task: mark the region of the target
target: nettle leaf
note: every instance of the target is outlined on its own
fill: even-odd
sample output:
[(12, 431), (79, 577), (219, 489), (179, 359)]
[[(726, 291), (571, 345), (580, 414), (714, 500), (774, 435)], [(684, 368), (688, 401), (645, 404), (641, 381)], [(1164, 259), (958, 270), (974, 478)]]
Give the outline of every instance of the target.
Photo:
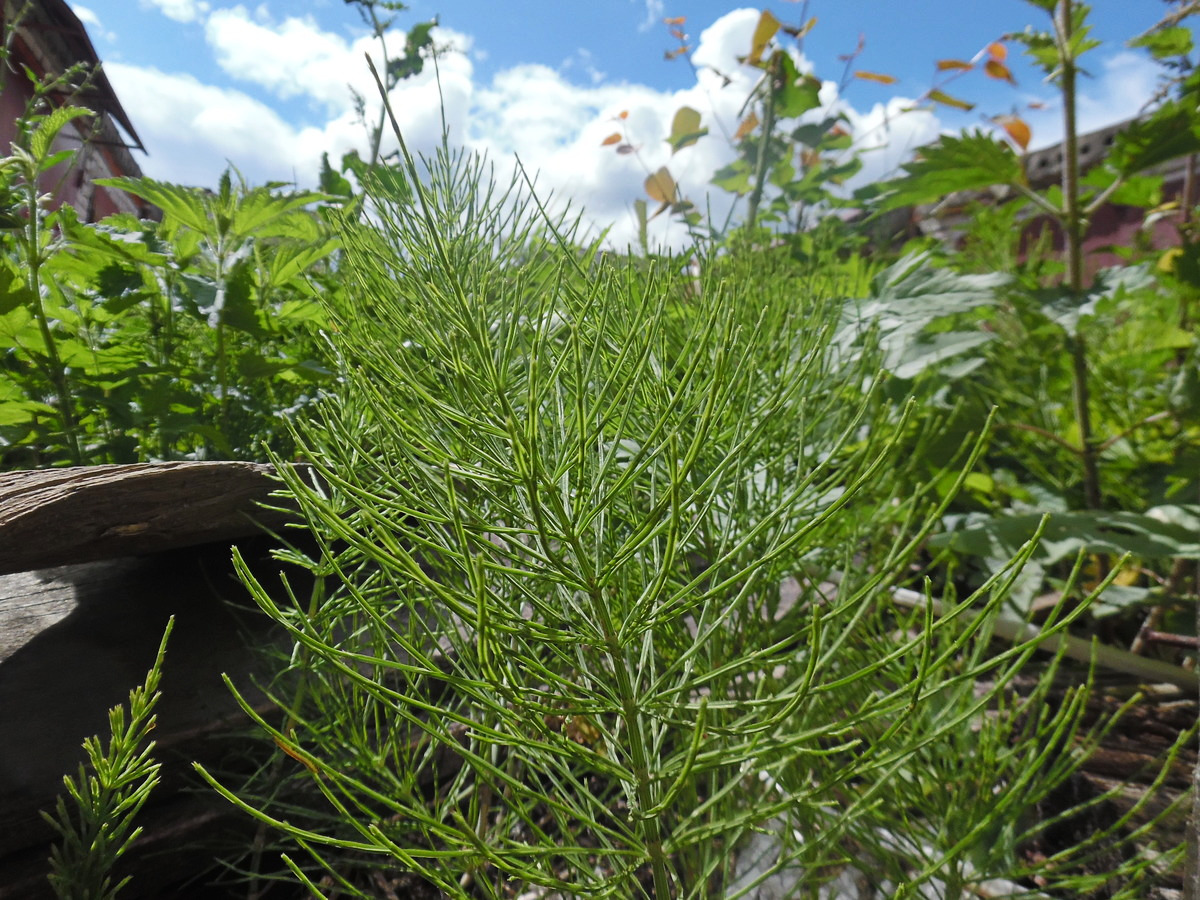
[(254, 237), (296, 237), (296, 227), (306, 228), (315, 227), (315, 221), (306, 208), (329, 199), (326, 195), (316, 192), (296, 192), (283, 195), (272, 193), (264, 188), (256, 188), (244, 196), (236, 206), (230, 225), (231, 235), (241, 238)]
[(1129, 47), (1146, 48), (1155, 59), (1161, 60), (1184, 56), (1191, 52), (1193, 45), (1191, 29), (1181, 26), (1171, 26), (1136, 38), (1128, 42)]
[(1047, 32), (1034, 30), (1028, 26), (1025, 31), (1009, 35), (1010, 38), (1022, 44), (1026, 55), (1032, 59), (1037, 66), (1050, 76), (1056, 75), (1059, 67), (1059, 58), (1054, 36)]
[(174, 221), (202, 234), (210, 227), (207, 212), (201, 193), (197, 189), (168, 183), (145, 177), (98, 178), (95, 183), (102, 186), (118, 188), (138, 197), (162, 210), (165, 219)]
[(15, 271), (6, 263), (0, 263), (0, 316), (5, 315), (17, 308), (28, 305), (33, 297), (24, 276), (20, 273)]
[(142, 274), (138, 269), (116, 263), (109, 263), (98, 272), (95, 279), (95, 286), (100, 293), (109, 298), (117, 297), (131, 291), (138, 290), (144, 286)]
[[(1150, 210), (1162, 203), (1163, 176), (1134, 175), (1126, 178), (1109, 196), (1108, 202), (1117, 205), (1132, 206)], [(1117, 171), (1107, 165), (1092, 168), (1080, 181), (1081, 185), (1092, 190), (1088, 197), (1094, 196), (1107, 189), (1121, 176)]]
[(38, 163), (41, 170), (51, 167), (54, 163), (47, 160), (47, 155), (57, 135), (72, 120), (83, 117), (90, 117), (95, 114), (90, 110), (72, 106), (63, 106), (55, 109), (37, 122), (30, 139), (30, 153)]
[[(700, 138), (708, 134), (708, 129), (701, 127), (701, 114), (694, 109), (685, 106), (680, 108), (675, 114), (672, 125), (671, 133), (667, 140), (671, 146), (673, 154), (686, 147), (696, 143)], [(621, 136), (617, 135), (618, 141)]]
[(945, 135), (936, 143), (921, 149), (918, 158), (904, 165), (905, 175), (881, 185), (883, 193), (878, 209), (882, 211), (938, 201), (957, 191), (979, 191), (995, 185), (1024, 184), (1025, 174), (1021, 159), (1010, 145), (981, 130), (960, 136)]
[(298, 242), (289, 242), (273, 247), (268, 257), (268, 284), (275, 286), (281, 285), (295, 278), (332, 253), (338, 248), (340, 241), (335, 238), (330, 238), (322, 242), (310, 244)]
[(1114, 136), (1113, 145), (1108, 156), (1108, 164), (1124, 175), (1132, 175), (1173, 159), (1200, 152), (1200, 122), (1195, 113), (1195, 104), (1174, 101), (1159, 109), (1149, 118), (1134, 122)]

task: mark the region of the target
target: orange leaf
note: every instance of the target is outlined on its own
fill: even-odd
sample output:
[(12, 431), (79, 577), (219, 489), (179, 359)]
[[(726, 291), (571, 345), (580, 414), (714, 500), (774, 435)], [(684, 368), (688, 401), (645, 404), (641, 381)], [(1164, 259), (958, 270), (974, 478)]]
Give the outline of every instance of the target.
[(678, 191), (677, 185), (668, 170), (664, 167), (660, 167), (657, 171), (648, 177), (644, 184), (647, 194), (654, 200), (662, 204), (668, 205), (675, 202)]
[(686, 40), (687, 34), (680, 28), (674, 27), (670, 29), (670, 34), (677, 39), (682, 41)]
[(959, 99), (949, 95), (939, 90), (932, 90), (926, 96), (932, 101), (961, 110), (968, 111), (974, 108), (974, 104)]
[(628, 118), (629, 113), (627, 110), (623, 110), (618, 114), (617, 119), (624, 120)]
[(985, 71), (988, 76), (998, 80), (1004, 80), (1014, 85), (1016, 84), (1015, 80), (1007, 66), (995, 59), (989, 59), (985, 64)]
[(937, 61), (937, 71), (958, 70), (970, 70), (974, 67), (970, 62), (954, 59), (946, 59)]
[(601, 146), (607, 146), (618, 143), (622, 140), (622, 135), (619, 133), (612, 133), (602, 141)]
[(749, 115), (741, 122), (734, 136), (734, 140), (740, 140), (753, 131), (759, 125), (759, 120), (755, 112), (751, 111)]
[(753, 35), (751, 50), (746, 60), (750, 65), (756, 65), (761, 62), (763, 52), (771, 40), (778, 31), (781, 25), (778, 19), (768, 10), (762, 10)]
[(895, 83), (897, 79), (894, 76), (866, 71), (860, 70), (854, 72), (855, 77), (861, 79), (887, 85)]
[(806, 148), (801, 151), (800, 157), (801, 165), (807, 169), (815, 167), (819, 165), (821, 161), (821, 157), (819, 151), (810, 148)]
[(1026, 150), (1031, 138), (1031, 130), (1028, 124), (1018, 117), (1010, 115), (995, 116), (993, 121), (1002, 127), (1009, 137), (1022, 151)]
[(1003, 62), (1007, 56), (1007, 47), (1001, 42), (993, 42), (987, 46), (987, 51), (992, 60), (999, 62)]
[(663, 18), (663, 24), (676, 26), (685, 24), (686, 17), (681, 16), (677, 17)]
[(1040, 101), (1030, 101), (1028, 104), (1028, 108), (1036, 110), (1041, 110), (1046, 108), (1046, 104)]

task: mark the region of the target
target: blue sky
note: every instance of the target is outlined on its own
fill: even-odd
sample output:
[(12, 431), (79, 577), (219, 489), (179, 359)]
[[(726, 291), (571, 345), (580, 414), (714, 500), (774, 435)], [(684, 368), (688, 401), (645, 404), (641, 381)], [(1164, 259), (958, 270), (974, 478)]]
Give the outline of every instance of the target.
[[(702, 203), (710, 174), (733, 157), (718, 125), (732, 131), (755, 73), (735, 61), (747, 49), (759, 8), (704, 0), (415, 0), (396, 19), (389, 46), (402, 46), (404, 28), (437, 15), (439, 44), (456, 48), (441, 58), (442, 91), (452, 139), (507, 165), (514, 153), (540, 173), (540, 188), (581, 202), (599, 228), (616, 222), (615, 239), (632, 236), (631, 203), (641, 195), (646, 169), (668, 164), (688, 196)], [(362, 56), (372, 45), (357, 10), (341, 0), (249, 0), (85, 0), (73, 3), (150, 154), (139, 159), (148, 175), (179, 182), (211, 185), (229, 160), (252, 181), (285, 180), (312, 186), (322, 150), (334, 157), (367, 144), (347, 84), (369, 97), (370, 83)], [(1059, 105), (1053, 89), (1012, 53), (1016, 88), (972, 72), (946, 89), (979, 105), (971, 114), (944, 108), (901, 114), (932, 86), (937, 58), (969, 58), (1005, 33), (1046, 25), (1043, 12), (1019, 0), (810, 0), (806, 12), (819, 20), (806, 41), (802, 66), (828, 82), (822, 96), (828, 110), (844, 111), (861, 146), (871, 148), (862, 178), (886, 176), (918, 146), (946, 130), (984, 124), (988, 115), (1017, 112), (1032, 124), (1035, 147), (1060, 138)], [(1154, 90), (1158, 71), (1143, 52), (1128, 50), (1123, 42), (1153, 25), (1167, 8), (1161, 0), (1102, 0), (1093, 14), (1094, 35), (1105, 43), (1085, 60), (1094, 77), (1084, 84), (1080, 107), (1083, 128), (1099, 127), (1135, 115)], [(439, 94), (431, 72), (397, 89), (393, 99), (410, 143), (429, 149), (440, 134)], [(683, 104), (697, 109), (714, 134), (672, 159), (664, 140), (674, 111)], [(896, 76), (897, 83), (885, 86), (855, 79), (839, 92), (844, 63), (837, 56), (853, 50), (861, 34), (865, 46), (854, 67)], [(684, 15), (695, 67), (662, 56), (674, 43), (661, 19)], [(600, 144), (621, 109), (641, 158), (620, 157)], [(778, 0), (768, 6), (781, 21), (798, 23), (805, 4)], [(672, 244), (683, 235), (662, 217), (658, 238)], [(722, 88), (711, 68), (733, 76), (733, 83)], [(732, 200), (717, 191), (714, 212)]]

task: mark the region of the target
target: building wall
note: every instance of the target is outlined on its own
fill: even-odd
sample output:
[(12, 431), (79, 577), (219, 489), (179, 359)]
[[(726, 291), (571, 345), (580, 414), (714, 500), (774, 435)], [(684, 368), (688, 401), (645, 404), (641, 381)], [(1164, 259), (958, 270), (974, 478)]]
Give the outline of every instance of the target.
[[(73, 150), (75, 157), (43, 174), (39, 180), (39, 192), (51, 195), (54, 207), (69, 203), (83, 221), (95, 221), (117, 212), (129, 212), (144, 217), (153, 215), (153, 208), (123, 191), (94, 184), (96, 179), (119, 176), (141, 176), (141, 171), (108, 110), (115, 107), (123, 121), (127, 121), (105, 78), (97, 78), (97, 89), (80, 101), (57, 97), (54, 102), (72, 102), (96, 110), (94, 117), (82, 117), (67, 124), (56, 138), (51, 151)], [(4, 75), (4, 86), (0, 94), (0, 156), (8, 155), (17, 136), (18, 121), (25, 115), (34, 92), (22, 68), (27, 65), (38, 77), (59, 73), (77, 62), (99, 65), (83, 25), (62, 0), (40, 0), (18, 28), (11, 47), (16, 65)], [(16, 8), (10, 0), (0, 0), (0, 20), (12, 22)]]

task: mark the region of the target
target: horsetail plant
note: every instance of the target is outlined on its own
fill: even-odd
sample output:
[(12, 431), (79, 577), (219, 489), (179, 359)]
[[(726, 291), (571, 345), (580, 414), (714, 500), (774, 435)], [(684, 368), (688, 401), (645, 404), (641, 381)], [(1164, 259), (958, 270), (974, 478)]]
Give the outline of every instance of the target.
[(173, 616), (167, 623), (154, 662), (143, 684), (130, 692), (128, 712), (119, 705), (109, 710), (110, 738), (106, 747), (98, 735), (83, 741), (91, 771), (81, 765), (77, 777), (63, 776), (69, 802), (60, 794), (53, 815), (44, 811), (42, 815), (62, 838), (52, 849), (50, 883), (60, 900), (110, 900), (131, 880), (128, 876), (114, 883), (112, 869), (142, 832), (133, 822), (159, 780), (160, 763), (153, 758), (154, 742), (148, 739), (157, 719), (153, 711), (160, 697), (158, 689), (167, 645), (174, 623)]
[[(246, 711), (294, 763), (306, 803), (243, 796), (198, 766), (199, 773), (230, 801), (295, 843), (282, 860), (308, 889), (368, 896), (367, 873), (413, 872), (451, 897), (512, 897), (529, 888), (580, 897), (740, 897), (800, 860), (802, 889), (814, 891), (875, 834), (893, 783), (989, 709), (997, 708), (1040, 638), (989, 655), (989, 625), (1034, 543), (969, 598), (945, 598), (943, 615), (898, 613), (887, 599), (955, 490), (897, 490), (925, 443), (938, 437), (936, 424), (918, 426), (881, 397), (878, 355), (843, 340), (842, 303), (797, 292), (786, 259), (736, 253), (706, 261), (699, 291), (670, 259), (626, 259), (581, 242), (570, 219), (554, 217), (515, 179), (503, 190), (480, 160), (446, 149), (418, 164), (402, 145), (404, 166), (369, 186), (371, 226), (342, 220), (344, 291), (327, 299), (340, 383), (296, 434), (310, 472), (279, 467), (317, 549), (279, 554), (316, 578), (315, 599), (281, 602), (235, 557), (256, 603), (289, 631), (304, 669), (303, 704), (280, 699), (286, 724), (274, 724), (232, 686)], [(958, 866), (989, 833), (946, 847), (938, 867), (892, 848), (916, 883)], [(763, 830), (782, 837), (775, 861), (748, 875), (737, 868), (738, 849)], [(1032, 726), (1043, 747), (1060, 747), (1079, 723), (1074, 706)], [(1068, 768), (1024, 773), (1033, 795)], [(983, 447), (982, 437), (961, 449), (959, 485)], [(985, 856), (968, 877), (989, 878), (1007, 861)], [(1012, 800), (979, 810), (995, 824), (1014, 811)], [(1086, 605), (1043, 628), (1058, 634)], [(935, 710), (962, 696), (972, 700), (939, 717)]]

